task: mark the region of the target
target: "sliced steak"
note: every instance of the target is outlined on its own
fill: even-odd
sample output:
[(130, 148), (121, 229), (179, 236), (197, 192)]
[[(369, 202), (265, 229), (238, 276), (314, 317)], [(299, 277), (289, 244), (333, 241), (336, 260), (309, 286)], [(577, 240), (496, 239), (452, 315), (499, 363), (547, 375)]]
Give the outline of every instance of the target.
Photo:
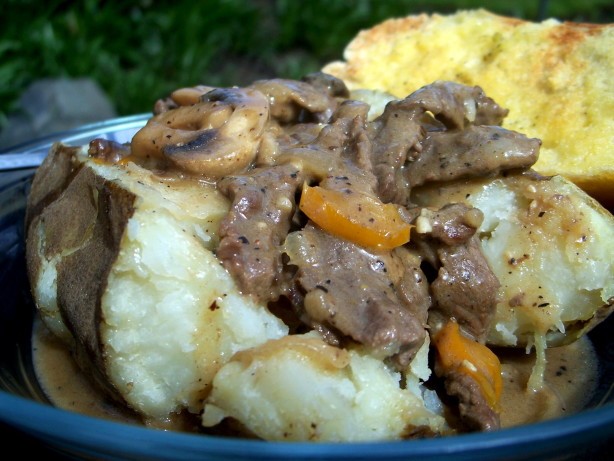
[(227, 177), (218, 182), (218, 188), (232, 200), (231, 209), (222, 221), (219, 229), (220, 243), (216, 255), (235, 279), (244, 293), (252, 295), (264, 302), (278, 299), (283, 281), (283, 266), (281, 258), (281, 246), (290, 228), (295, 209), (295, 194), (303, 180), (300, 173), (292, 163), (269, 168), (255, 169), (247, 174)]
[(447, 319), (454, 318), (464, 330), (477, 340), (483, 342), (491, 325), (496, 309), (499, 281), (490, 268), (481, 250), (478, 238), (474, 236), (464, 244), (451, 246), (444, 245), (440, 246), (437, 252), (441, 265), (438, 272), (438, 277), (431, 283), (431, 293), (434, 301), (433, 316), (440, 315)]
[(492, 408), (488, 404), (480, 389), (479, 384), (468, 374), (456, 371), (453, 371), (443, 376), (445, 383), (445, 388), (448, 395), (455, 397), (458, 401), (459, 416), (463, 424), (470, 430), (492, 431), (500, 428), (500, 418), (498, 413)]
[(449, 181), (462, 178), (493, 176), (499, 174), (503, 171), (514, 169), (527, 168), (534, 164), (537, 160), (541, 143), (539, 139), (529, 138), (524, 135), (496, 126), (470, 126), (463, 130), (432, 132), (427, 135), (423, 141), (421, 154), (415, 161), (408, 163), (406, 170), (407, 183), (414, 187), (430, 182), (439, 181)]
[(479, 86), (469, 86), (449, 81), (437, 81), (419, 89), (404, 99), (403, 104), (412, 107), (420, 108), (422, 112), (428, 111), (448, 129), (464, 129), (468, 124), (483, 125), (500, 125), (508, 111), (497, 104), (493, 99), (489, 98)]
[(394, 202), (404, 205), (408, 204), (409, 190), (412, 185), (405, 171), (406, 164), (410, 164), (421, 157), (423, 149), (423, 141), (428, 131), (463, 130), (472, 123), (481, 124), (500, 124), (507, 112), (486, 95), (480, 87), (471, 87), (451, 82), (441, 81), (423, 87), (402, 100), (388, 103), (382, 115), (372, 122), (371, 128), (373, 143), (373, 158), (374, 170), (379, 182), (378, 194), (384, 202)]
[(303, 318), (314, 326), (318, 324), (367, 346), (375, 351), (376, 355), (383, 357), (394, 356), (404, 365), (408, 364), (424, 341), (426, 333), (427, 308), (431, 305), (426, 280), (418, 266), (407, 268), (411, 260), (400, 253), (373, 254), (355, 244), (335, 237), (308, 223), (304, 229), (289, 235), (285, 245), (290, 264), (297, 266), (295, 279), (297, 286), (304, 295)]
[(452, 203), (446, 205), (438, 210), (434, 210), (426, 208), (421, 209), (419, 213), (415, 213), (416, 217), (415, 220), (417, 228), (418, 237), (426, 237), (433, 239), (446, 245), (455, 245), (465, 243), (473, 236), (483, 220), (483, 213), (478, 209), (469, 207), (466, 205), (458, 203)]
[(373, 170), (378, 180), (378, 194), (383, 201), (409, 205), (409, 188), (432, 181), (448, 181), (458, 178), (496, 174), (508, 169), (530, 167), (537, 159), (540, 141), (504, 129), (499, 126), (508, 111), (489, 98), (479, 86), (471, 87), (451, 82), (441, 81), (423, 87), (402, 100), (389, 102), (382, 115), (370, 124), (370, 135), (373, 142)]

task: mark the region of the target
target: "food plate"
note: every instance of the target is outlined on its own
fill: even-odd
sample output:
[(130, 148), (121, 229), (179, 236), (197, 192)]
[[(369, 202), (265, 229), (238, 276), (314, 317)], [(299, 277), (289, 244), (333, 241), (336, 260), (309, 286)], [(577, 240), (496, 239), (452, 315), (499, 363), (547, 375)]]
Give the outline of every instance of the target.
[(0, 288), (2, 295), (0, 311), (0, 415), (1, 429), (24, 435), (15, 438), (13, 444), (26, 442), (47, 447), (62, 456), (73, 459), (87, 459), (262, 460), (370, 459), (387, 460), (450, 460), (601, 459), (605, 459), (614, 437), (614, 344), (608, 332), (614, 327), (614, 318), (609, 318), (589, 333), (600, 361), (600, 378), (598, 390), (586, 409), (580, 413), (557, 419), (489, 433), (479, 433), (434, 439), (354, 444), (342, 443), (287, 443), (225, 438), (157, 430), (94, 418), (56, 408), (50, 404), (37, 383), (32, 364), (30, 335), (35, 311), (29, 292), (25, 266), (23, 224), (27, 196), (32, 175), (54, 141), (60, 141), (72, 145), (84, 144), (97, 136), (126, 143), (150, 116), (143, 114), (86, 126), (20, 146), (0, 154)]

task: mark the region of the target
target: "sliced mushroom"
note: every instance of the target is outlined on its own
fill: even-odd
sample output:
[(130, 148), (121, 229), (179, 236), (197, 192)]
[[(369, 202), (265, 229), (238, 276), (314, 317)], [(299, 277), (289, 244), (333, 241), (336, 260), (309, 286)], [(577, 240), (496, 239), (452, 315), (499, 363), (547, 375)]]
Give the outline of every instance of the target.
[(136, 156), (149, 158), (153, 157), (184, 171), (209, 177), (219, 177), (245, 170), (255, 158), (261, 138), (269, 116), (269, 103), (267, 97), (257, 90), (246, 88), (218, 88), (200, 96), (200, 102), (191, 105), (181, 106), (156, 115), (132, 139), (132, 153)]

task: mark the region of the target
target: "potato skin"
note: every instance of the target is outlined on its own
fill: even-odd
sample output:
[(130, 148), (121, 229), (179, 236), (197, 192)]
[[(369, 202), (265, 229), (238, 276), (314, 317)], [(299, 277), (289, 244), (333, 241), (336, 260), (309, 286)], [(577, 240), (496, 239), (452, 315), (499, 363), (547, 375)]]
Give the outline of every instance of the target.
[(74, 172), (79, 167), (74, 160), (74, 155), (79, 148), (65, 146), (59, 143), (54, 144), (34, 175), (28, 199), (26, 210), (26, 229), (29, 228), (31, 222), (34, 217), (40, 214), (43, 209), (50, 203), (56, 199), (66, 187), (67, 183)]
[(57, 303), (64, 323), (74, 338), (74, 352), (79, 365), (98, 382), (109, 395), (119, 401), (123, 400), (121, 396), (110, 384), (105, 372), (103, 350), (99, 335), (102, 294), (106, 288), (109, 272), (119, 252), (121, 239), (127, 222), (134, 212), (135, 195), (112, 182), (98, 176), (89, 168), (77, 162), (75, 156), (79, 149), (56, 144), (34, 176), (26, 214), (26, 256), (29, 280), (32, 287), (37, 284), (43, 260), (49, 260), (64, 253), (70, 253), (60, 259), (57, 266)]

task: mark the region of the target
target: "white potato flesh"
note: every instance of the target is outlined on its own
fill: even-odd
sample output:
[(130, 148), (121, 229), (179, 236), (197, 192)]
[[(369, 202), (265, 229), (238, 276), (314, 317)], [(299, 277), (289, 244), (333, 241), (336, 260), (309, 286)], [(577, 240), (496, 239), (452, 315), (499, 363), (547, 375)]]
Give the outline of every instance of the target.
[[(38, 312), (46, 326), (53, 334), (68, 344), (72, 343), (73, 339), (71, 334), (64, 323), (57, 302), (57, 271), (56, 269), (60, 256), (55, 257), (48, 260), (42, 256), (43, 253), (40, 247), (38, 250), (41, 265), (38, 277), (32, 288), (34, 297), (37, 301), (37, 306)], [(35, 231), (42, 233), (44, 229), (40, 225)], [(43, 242), (45, 238), (40, 238), (39, 241)]]
[[(238, 353), (232, 360), (223, 366), (215, 377), (212, 391), (206, 402), (203, 417), (203, 426), (214, 426), (226, 417), (233, 417), (254, 434), (267, 440), (306, 441), (361, 441), (398, 439), (422, 426), (441, 433), (448, 429), (442, 416), (426, 408), (419, 386), (401, 388), (401, 374), (388, 368), (382, 361), (354, 350), (339, 349), (324, 343), (315, 333), (304, 335), (288, 336), (280, 340), (272, 340), (261, 346)], [(426, 358), (426, 354), (420, 354), (421, 360)]]

